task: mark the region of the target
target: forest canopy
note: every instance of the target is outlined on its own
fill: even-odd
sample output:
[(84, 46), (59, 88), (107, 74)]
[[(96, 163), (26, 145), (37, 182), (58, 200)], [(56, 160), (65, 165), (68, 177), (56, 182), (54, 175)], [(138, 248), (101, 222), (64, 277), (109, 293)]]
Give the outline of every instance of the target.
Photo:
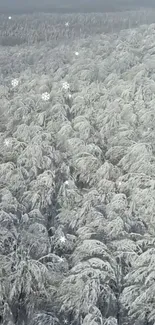
[(0, 219), (0, 324), (8, 325), (155, 325), (155, 287), (154, 283), (155, 253), (155, 136), (154, 128), (155, 78), (155, 13), (140, 11), (121, 14), (55, 15), (12, 16), (10, 20), (5, 16), (0, 17), (0, 39), (23, 39), (22, 43), (0, 43)]

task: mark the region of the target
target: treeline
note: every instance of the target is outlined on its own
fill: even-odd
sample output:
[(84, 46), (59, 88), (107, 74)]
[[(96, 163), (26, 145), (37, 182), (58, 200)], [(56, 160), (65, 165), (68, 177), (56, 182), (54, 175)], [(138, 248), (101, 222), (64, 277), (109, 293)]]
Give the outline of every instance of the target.
[[(57, 14), (44, 14), (22, 15), (21, 16), (15, 15), (9, 20), (7, 15), (0, 15), (0, 44), (3, 46), (14, 46), (22, 44), (34, 44), (39, 42), (50, 41), (72, 40), (76, 37), (84, 37), (101, 33), (110, 33), (117, 32), (123, 29), (129, 29), (127, 28), (137, 27), (142, 24), (149, 24), (155, 22), (155, 10), (142, 10), (138, 11), (130, 11), (115, 13), (109, 13), (75, 14), (67, 14), (63, 15)], [(68, 27), (64, 24), (68, 22)]]

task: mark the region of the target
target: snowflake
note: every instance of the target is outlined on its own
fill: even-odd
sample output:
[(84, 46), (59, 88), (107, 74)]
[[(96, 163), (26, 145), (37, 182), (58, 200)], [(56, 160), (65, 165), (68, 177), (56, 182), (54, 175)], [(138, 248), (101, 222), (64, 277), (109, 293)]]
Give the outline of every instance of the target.
[(70, 98), (72, 98), (72, 95), (70, 94), (67, 96)]
[(58, 259), (62, 262), (63, 262), (63, 258), (61, 257)]
[(121, 186), (122, 182), (120, 180), (118, 184)]
[(78, 56), (79, 54), (79, 52), (75, 52), (75, 55)]
[(69, 26), (69, 22), (66, 22), (65, 25), (66, 27)]
[(64, 324), (68, 324), (68, 322), (66, 318), (64, 321)]
[(60, 240), (63, 244), (66, 240), (66, 239), (63, 235), (61, 238), (60, 236)]
[(13, 18), (10, 16), (7, 18), (10, 20)]
[(13, 79), (11, 82), (12, 86), (14, 87), (18, 86), (19, 82), (17, 79)]
[(42, 100), (47, 101), (50, 99), (50, 94), (47, 92), (46, 92), (42, 94)]
[(68, 90), (69, 90), (70, 86), (68, 82), (64, 82), (62, 86), (63, 89)]
[(4, 142), (4, 143), (7, 147), (11, 146), (11, 143), (9, 139), (5, 139)]

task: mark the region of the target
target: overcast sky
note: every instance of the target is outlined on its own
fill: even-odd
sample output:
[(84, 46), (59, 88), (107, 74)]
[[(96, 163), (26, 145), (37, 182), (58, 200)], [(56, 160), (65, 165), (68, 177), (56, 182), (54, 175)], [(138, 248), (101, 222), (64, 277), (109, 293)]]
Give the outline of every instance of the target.
[(3, 13), (5, 12), (10, 13), (14, 11), (17, 12), (24, 12), (28, 10), (31, 11), (35, 10), (38, 11), (38, 10), (45, 11), (49, 9), (49, 8), (54, 9), (60, 9), (60, 8), (72, 11), (72, 10), (76, 9), (82, 11), (92, 11), (96, 9), (96, 11), (102, 11), (111, 9), (114, 10), (125, 9), (123, 8), (129, 9), (136, 8), (137, 5), (138, 7), (145, 6), (154, 6), (155, 8), (155, 0), (0, 0), (0, 12)]

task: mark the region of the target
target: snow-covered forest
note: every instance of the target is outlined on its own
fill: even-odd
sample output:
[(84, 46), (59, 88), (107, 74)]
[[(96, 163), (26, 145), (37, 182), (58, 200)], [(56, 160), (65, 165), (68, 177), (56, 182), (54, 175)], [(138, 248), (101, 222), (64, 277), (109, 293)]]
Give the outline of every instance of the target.
[(11, 325), (155, 325), (155, 319), (155, 11), (148, 11), (95, 14), (44, 14), (0, 16), (0, 324)]

